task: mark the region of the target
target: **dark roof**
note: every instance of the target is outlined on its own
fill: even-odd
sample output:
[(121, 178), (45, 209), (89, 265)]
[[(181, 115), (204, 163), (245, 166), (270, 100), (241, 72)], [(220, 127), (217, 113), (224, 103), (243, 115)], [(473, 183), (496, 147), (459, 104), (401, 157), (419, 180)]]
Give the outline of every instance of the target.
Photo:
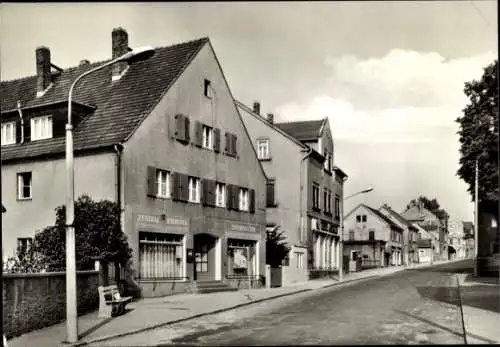
[(287, 133), (295, 138), (300, 141), (306, 141), (313, 140), (317, 139), (320, 135), (320, 130), (324, 120), (314, 120), (310, 121), (301, 121), (293, 122), (275, 123), (275, 126)]
[(413, 229), (417, 229), (416, 228), (413, 224), (398, 213), (391, 208), (391, 207), (386, 204), (385, 204), (380, 208), (384, 208), (385, 207), (387, 211), (399, 221), (403, 224), (409, 228)]
[[(74, 149), (79, 150), (111, 146), (122, 141), (130, 136), (184, 70), (191, 60), (209, 40), (205, 38), (157, 49), (151, 58), (131, 64), (120, 80), (112, 82), (110, 66), (86, 77), (76, 87), (73, 96), (73, 101), (97, 107), (95, 112), (80, 123), (74, 130)], [(54, 76), (53, 84), (42, 97), (36, 98), (36, 76), (1, 82), (1, 113), (15, 110), (17, 101), (21, 101), (22, 107), (33, 107), (66, 101), (71, 83), (82, 73), (105, 62), (99, 62), (81, 66), (69, 68)], [(64, 152), (65, 147), (65, 139), (62, 137), (2, 147), (1, 161)]]
[(392, 227), (402, 231), (403, 229), (382, 213), (379, 211), (364, 204), (362, 204), (364, 207), (371, 211), (376, 215), (379, 217)]

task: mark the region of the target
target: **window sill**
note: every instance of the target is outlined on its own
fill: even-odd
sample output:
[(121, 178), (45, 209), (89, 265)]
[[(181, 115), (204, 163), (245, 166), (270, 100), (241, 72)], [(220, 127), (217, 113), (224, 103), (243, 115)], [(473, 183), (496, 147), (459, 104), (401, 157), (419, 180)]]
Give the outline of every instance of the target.
[(170, 196), (163, 196), (155, 195), (157, 196), (153, 196), (156, 198), (166, 200), (170, 200), (173, 198)]
[(324, 168), (324, 172), (331, 176), (333, 176), (333, 172), (328, 170)]
[(274, 208), (278, 207), (278, 204), (276, 203), (272, 204), (268, 204), (267, 203), (266, 208)]
[(264, 158), (258, 158), (259, 161), (271, 161), (272, 158), (271, 157), (268, 157)]
[(18, 196), (17, 201), (28, 201), (32, 200), (32, 197), (23, 198), (19, 197)]
[(334, 215), (330, 212), (324, 212), (325, 215), (331, 217)]
[(312, 211), (317, 212), (321, 212), (321, 209), (318, 207), (312, 207)]

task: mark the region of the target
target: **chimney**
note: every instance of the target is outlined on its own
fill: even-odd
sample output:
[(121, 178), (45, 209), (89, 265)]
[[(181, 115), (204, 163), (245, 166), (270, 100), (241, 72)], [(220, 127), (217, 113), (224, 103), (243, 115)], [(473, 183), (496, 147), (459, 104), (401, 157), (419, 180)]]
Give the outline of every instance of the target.
[(260, 103), (256, 101), (253, 104), (253, 112), (260, 115)]
[(80, 61), (79, 66), (84, 66), (90, 64), (90, 61), (86, 59), (84, 59)]
[(271, 124), (275, 123), (274, 122), (274, 115), (272, 113), (268, 113), (267, 116), (267, 121)]
[[(128, 52), (128, 34), (123, 28), (119, 27), (112, 30), (112, 59), (115, 59), (123, 55)], [(124, 72), (128, 65), (126, 62), (120, 62), (112, 65), (112, 80), (116, 80), (120, 78), (123, 72)]]
[(37, 96), (41, 96), (49, 86), (51, 82), (51, 63), (50, 52), (49, 48), (43, 46), (36, 49), (36, 60), (37, 82)]

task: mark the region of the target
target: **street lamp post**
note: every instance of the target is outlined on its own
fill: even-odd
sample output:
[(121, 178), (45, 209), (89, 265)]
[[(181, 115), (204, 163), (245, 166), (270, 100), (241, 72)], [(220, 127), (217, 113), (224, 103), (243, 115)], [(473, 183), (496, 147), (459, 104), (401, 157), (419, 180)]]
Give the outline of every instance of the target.
[(473, 269), (474, 276), (478, 276), (478, 230), (479, 216), (478, 211), (479, 207), (478, 198), (478, 170), (479, 172), (478, 165), (478, 159), (476, 159), (475, 162), (475, 189), (474, 206), (475, 204), (474, 213), (474, 271)]
[(65, 147), (67, 181), (65, 209), (66, 213), (66, 316), (67, 338), (67, 342), (78, 342), (77, 298), (76, 275), (75, 233), (74, 226), (74, 188), (73, 135), (72, 112), (72, 97), (73, 91), (77, 83), (86, 76), (118, 62), (133, 62), (146, 59), (154, 54), (154, 50), (149, 47), (143, 47), (135, 50), (131, 50), (123, 55), (83, 73), (76, 78), (70, 88), (68, 98), (68, 121), (66, 125), (66, 149)]
[(344, 211), (344, 202), (348, 199), (358, 195), (361, 194), (367, 193), (372, 191), (374, 189), (371, 187), (368, 188), (360, 191), (347, 197), (343, 198), (342, 203), (342, 210), (340, 214), (340, 220), (341, 230), (340, 234), (339, 251), (340, 264), (339, 265), (339, 281), (343, 281), (343, 243), (344, 225), (344, 221), (343, 217)]

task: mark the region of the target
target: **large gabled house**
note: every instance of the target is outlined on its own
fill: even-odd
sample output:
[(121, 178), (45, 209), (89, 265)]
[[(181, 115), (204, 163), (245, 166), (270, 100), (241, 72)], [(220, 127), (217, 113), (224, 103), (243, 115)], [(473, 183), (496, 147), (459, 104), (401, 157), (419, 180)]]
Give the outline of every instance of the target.
[(337, 272), (341, 262), (339, 244), (340, 215), (342, 211), (343, 184), (347, 176), (334, 162), (334, 143), (328, 119), (275, 123), (273, 114), (262, 115), (260, 109), (260, 103), (254, 102), (252, 109), (237, 100), (237, 104), (267, 177), (267, 223), (269, 228), (279, 227), (283, 231), (290, 248), (288, 266), (283, 267), (283, 284), (297, 282), (326, 275)]
[[(156, 49), (154, 55), (146, 60), (129, 64), (122, 62), (89, 75), (77, 85), (73, 98), (75, 171), (75, 198), (85, 193), (96, 200), (107, 199), (118, 202), (122, 210), (122, 225), (133, 253), (130, 271), (131, 280), (140, 286), (143, 296), (157, 296), (191, 289), (194, 281), (217, 281), (236, 286), (244, 278), (258, 285), (262, 282), (265, 271), (265, 200), (266, 178), (239, 113), (220, 65), (208, 37), (196, 40)], [(2, 162), (2, 201), (10, 211), (2, 217), (2, 243), (4, 255), (13, 257), (17, 244), (55, 221), (54, 208), (65, 203), (65, 129), (69, 86), (77, 77), (102, 63), (83, 61), (77, 66), (63, 70), (55, 65), (48, 48), (41, 47), (36, 50), (37, 75), (1, 82)], [(123, 28), (112, 30), (112, 47), (110, 51), (114, 59), (128, 52), (128, 34)]]
[(344, 246), (343, 250), (344, 256), (348, 256), (350, 260), (355, 260), (360, 257), (362, 260), (362, 267), (376, 267), (397, 266), (403, 265), (403, 235), (404, 229), (380, 211), (365, 204), (359, 204), (344, 217), (344, 229), (343, 242)]

